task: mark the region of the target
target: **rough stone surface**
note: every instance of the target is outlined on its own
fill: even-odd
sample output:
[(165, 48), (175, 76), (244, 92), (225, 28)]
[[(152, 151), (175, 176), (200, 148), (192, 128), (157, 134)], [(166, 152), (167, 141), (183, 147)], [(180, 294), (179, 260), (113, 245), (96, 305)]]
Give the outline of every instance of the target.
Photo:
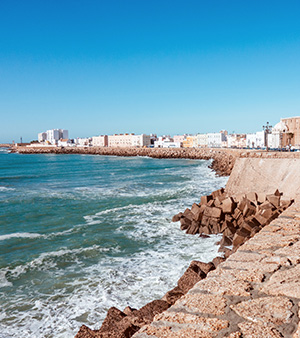
[(240, 328), (243, 335), (241, 336), (244, 338), (282, 338), (281, 332), (277, 330), (273, 327), (265, 326), (257, 323), (253, 323), (245, 322), (246, 323), (242, 323), (238, 324), (239, 328)]
[[(180, 302), (180, 306), (184, 306), (190, 311), (202, 313), (206, 313), (216, 315), (223, 315), (225, 312), (226, 304), (226, 300), (224, 297), (215, 295), (207, 294), (188, 294), (181, 298)], [(176, 309), (176, 306), (173, 308)]]
[[(206, 278), (200, 281), (164, 313), (156, 316), (153, 323), (144, 330), (140, 331), (133, 336), (137, 338), (157, 338), (210, 337), (219, 338), (223, 337), (232, 338), (300, 338), (299, 308), (300, 302), (300, 202), (297, 202), (286, 210), (276, 219), (244, 244), (239, 247), (226, 261), (220, 264), (216, 259), (216, 269), (209, 272)], [(264, 199), (257, 195), (257, 200)], [(208, 322), (212, 319), (218, 320), (214, 322)], [(250, 198), (255, 199), (254, 195)]]
[(293, 304), (291, 301), (286, 298), (282, 297), (260, 297), (262, 298), (253, 299), (245, 301), (235, 305), (231, 305), (231, 307), (237, 314), (245, 319), (249, 320), (253, 322), (272, 323), (278, 325), (290, 322), (293, 314), (291, 311)]
[(271, 277), (269, 281), (265, 283), (261, 290), (263, 292), (270, 295), (281, 295), (285, 296), (290, 297), (300, 298), (300, 265), (296, 266), (286, 270), (280, 271), (275, 272)]

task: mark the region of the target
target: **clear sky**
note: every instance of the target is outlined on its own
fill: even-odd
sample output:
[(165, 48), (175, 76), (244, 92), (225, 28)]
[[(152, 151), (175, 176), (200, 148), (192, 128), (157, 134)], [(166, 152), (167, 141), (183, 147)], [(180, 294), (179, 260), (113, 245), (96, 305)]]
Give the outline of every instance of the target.
[(22, 135), (24, 141), (36, 140), (38, 132), (54, 128), (68, 129), (71, 138), (126, 132), (168, 134), (211, 132), (226, 129), (230, 132), (257, 132), (268, 121), (274, 125), (280, 118), (300, 115), (300, 2), (291, 0), (280, 1), (182, 0), (106, 0), (62, 0), (0, 0), (0, 142), (19, 141)]

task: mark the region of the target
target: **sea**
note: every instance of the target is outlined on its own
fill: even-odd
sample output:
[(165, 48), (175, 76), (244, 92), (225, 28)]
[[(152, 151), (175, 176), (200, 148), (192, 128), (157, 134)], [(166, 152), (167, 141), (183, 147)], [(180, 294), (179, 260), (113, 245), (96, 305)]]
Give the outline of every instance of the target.
[(139, 308), (151, 301), (160, 298), (169, 290), (173, 288), (192, 260), (208, 262), (219, 255), (216, 243), (221, 237), (215, 234), (207, 238), (185, 234), (180, 228), (180, 224), (171, 221), (173, 215), (200, 201), (200, 196), (225, 186), (228, 177), (217, 177), (209, 167), (210, 161), (181, 159), (156, 159), (144, 157), (123, 157), (71, 154), (60, 155), (50, 154), (26, 154), (10, 153), (5, 149), (0, 149), (0, 338), (18, 337), (23, 338), (45, 337), (50, 338), (74, 337), (83, 323), (93, 329), (99, 329), (108, 309), (114, 306), (122, 310), (127, 306)]

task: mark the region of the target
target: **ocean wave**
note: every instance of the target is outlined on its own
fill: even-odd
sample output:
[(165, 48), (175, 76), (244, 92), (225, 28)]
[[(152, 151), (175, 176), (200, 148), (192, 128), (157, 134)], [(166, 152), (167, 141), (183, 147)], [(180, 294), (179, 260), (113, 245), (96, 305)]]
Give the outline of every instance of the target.
[(13, 284), (6, 279), (6, 272), (4, 271), (0, 271), (0, 288), (5, 287), (12, 286)]
[(14, 238), (34, 238), (43, 237), (45, 236), (38, 233), (33, 233), (19, 232), (17, 233), (13, 233), (4, 235), (0, 235), (0, 241), (6, 240)]
[(14, 191), (16, 189), (14, 188), (7, 187), (3, 186), (0, 186), (0, 192), (10, 191)]
[(74, 262), (78, 261), (78, 257), (79, 257), (83, 254), (87, 254), (93, 252), (93, 251), (100, 252), (118, 251), (120, 249), (118, 247), (110, 248), (102, 247), (98, 245), (92, 245), (94, 246), (84, 248), (68, 249), (64, 248), (56, 251), (46, 252), (42, 253), (36, 258), (29, 262), (22, 265), (19, 265), (11, 269), (4, 269), (5, 273), (9, 273), (9, 275), (15, 278), (19, 277), (20, 275), (25, 273), (29, 271), (38, 270), (43, 270), (52, 269), (56, 267), (58, 263), (58, 259), (68, 257), (69, 262)]

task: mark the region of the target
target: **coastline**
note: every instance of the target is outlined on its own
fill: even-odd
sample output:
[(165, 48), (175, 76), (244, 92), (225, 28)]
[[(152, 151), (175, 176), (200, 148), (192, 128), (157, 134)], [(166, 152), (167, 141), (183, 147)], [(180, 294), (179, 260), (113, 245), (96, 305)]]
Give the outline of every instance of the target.
[(284, 159), (282, 158), (296, 159), (300, 159), (300, 152), (282, 152), (278, 151), (274, 152), (268, 152), (265, 150), (239, 149), (219, 148), (144, 148), (122, 147), (73, 147), (30, 147), (22, 146), (16, 147), (15, 146), (9, 148), (11, 152), (23, 154), (80, 154), (109, 156), (140, 157), (162, 158), (166, 159), (170, 158), (175, 159), (189, 159), (212, 160), (210, 168), (214, 170), (218, 176), (229, 176), (231, 173), (237, 158), (256, 158), (267, 159), (271, 158), (276, 159)]
[(12, 147), (10, 152), (17, 152), (21, 154), (79, 154), (100, 155), (132, 157), (141, 156), (146, 157), (157, 158), (188, 159), (213, 160), (211, 167), (219, 176), (229, 176), (232, 169), (236, 158), (240, 153), (241, 151), (216, 149), (202, 148), (204, 149), (196, 148), (144, 148), (122, 147), (84, 147), (80, 148), (52, 147)]
[[(255, 158), (261, 160), (248, 163), (246, 167), (241, 167), (237, 176), (245, 176), (247, 181), (242, 183), (253, 188), (252, 182), (247, 175), (247, 166), (256, 168), (260, 166), (263, 167), (264, 180), (268, 181), (264, 171), (266, 162), (270, 162), (275, 159), (289, 159), (298, 162), (300, 157), (298, 153), (270, 153), (262, 151), (235, 150), (219, 149), (151, 149), (111, 148), (105, 149), (101, 148), (65, 149), (33, 149), (23, 148), (16, 151), (24, 154), (41, 153), (74, 154), (109, 155), (120, 156), (144, 156), (156, 158), (182, 158), (203, 159), (205, 160), (212, 159), (216, 166), (210, 165), (218, 175), (224, 175), (231, 173), (233, 167), (237, 159)], [(160, 301), (154, 301), (149, 303), (139, 310), (128, 308), (121, 311), (115, 308), (111, 308), (108, 313), (106, 322), (102, 323), (108, 328), (116, 328), (119, 324), (119, 320), (127, 323), (131, 323), (132, 333), (137, 332), (135, 327), (138, 322), (131, 322), (132, 318), (136, 318), (145, 325), (150, 325), (154, 316), (164, 311), (168, 308), (165, 302), (172, 300), (176, 301), (179, 294), (183, 295), (180, 291), (175, 288), (167, 293)], [(200, 277), (195, 277), (201, 279), (205, 278), (208, 272), (203, 274), (204, 263), (198, 262), (192, 262), (190, 266), (184, 275), (196, 274)], [(77, 337), (107, 337), (96, 330), (91, 330), (83, 326)], [(237, 183), (233, 182), (232, 186), (240, 193), (245, 193)], [(110, 332), (108, 337), (121, 337), (118, 332)], [(289, 161), (277, 161), (283, 163), (285, 167), (289, 167)], [(250, 175), (255, 180), (258, 176), (258, 171)], [(141, 316), (145, 315), (147, 322)], [(256, 163), (254, 167), (252, 163)], [(216, 265), (211, 269), (215, 269)]]

